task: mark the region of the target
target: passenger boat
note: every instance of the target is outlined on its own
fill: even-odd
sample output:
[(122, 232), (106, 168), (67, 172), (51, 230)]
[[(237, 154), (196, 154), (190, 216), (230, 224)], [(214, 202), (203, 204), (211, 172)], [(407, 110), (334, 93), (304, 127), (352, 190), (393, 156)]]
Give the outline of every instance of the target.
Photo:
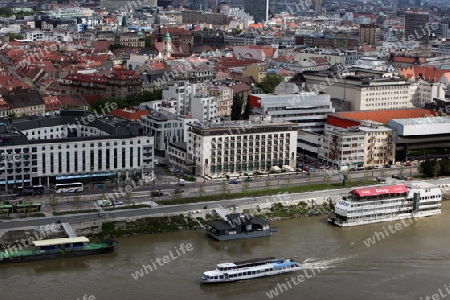
[(352, 190), (348, 195), (339, 200), (335, 206), (335, 211), (330, 213), (328, 217), (328, 221), (339, 226), (353, 226), (388, 221), (395, 221), (400, 219), (426, 217), (441, 213), (442, 190), (437, 186), (431, 183), (418, 181), (405, 184), (400, 184), (383, 186), (359, 188)]
[(213, 283), (230, 282), (251, 279), (266, 276), (276, 275), (285, 273), (298, 271), (302, 269), (301, 265), (297, 262), (295, 262), (295, 258), (289, 258), (277, 259), (273, 257), (268, 257), (266, 258), (260, 258), (232, 263), (224, 263), (218, 264), (216, 269), (212, 271), (206, 271), (200, 279), (201, 283)]
[(48, 259), (73, 257), (113, 252), (115, 247), (118, 243), (112, 240), (101, 242), (90, 242), (88, 238), (81, 236), (79, 237), (50, 239), (42, 240), (32, 241), (32, 246), (24, 248), (17, 246), (12, 246), (0, 252), (0, 263), (23, 262)]

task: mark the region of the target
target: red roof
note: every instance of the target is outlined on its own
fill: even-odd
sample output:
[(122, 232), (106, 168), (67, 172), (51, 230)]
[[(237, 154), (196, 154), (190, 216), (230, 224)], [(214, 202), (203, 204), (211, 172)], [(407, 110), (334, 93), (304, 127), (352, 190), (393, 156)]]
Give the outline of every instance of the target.
[(365, 188), (355, 189), (350, 192), (350, 193), (355, 195), (358, 197), (362, 197), (373, 196), (389, 194), (408, 193), (408, 190), (405, 185), (401, 184), (397, 185), (387, 186), (383, 187)]

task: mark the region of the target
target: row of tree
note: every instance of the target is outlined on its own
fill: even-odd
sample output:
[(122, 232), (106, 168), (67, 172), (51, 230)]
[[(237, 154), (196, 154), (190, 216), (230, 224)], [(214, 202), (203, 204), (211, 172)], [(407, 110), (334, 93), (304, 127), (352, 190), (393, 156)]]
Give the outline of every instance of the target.
[(426, 160), (421, 163), (418, 167), (418, 173), (426, 177), (435, 177), (439, 176), (450, 175), (450, 159), (446, 159), (436, 160), (432, 159), (434, 160)]
[(125, 108), (133, 106), (138, 106), (140, 103), (149, 101), (162, 100), (162, 89), (152, 91), (144, 91), (142, 94), (129, 96), (124, 99), (116, 99), (118, 98), (110, 99), (102, 99), (98, 100), (95, 104), (91, 105), (91, 110), (98, 111), (98, 112), (102, 111), (102, 108), (107, 107), (105, 103), (109, 103), (113, 102), (117, 104), (118, 108)]

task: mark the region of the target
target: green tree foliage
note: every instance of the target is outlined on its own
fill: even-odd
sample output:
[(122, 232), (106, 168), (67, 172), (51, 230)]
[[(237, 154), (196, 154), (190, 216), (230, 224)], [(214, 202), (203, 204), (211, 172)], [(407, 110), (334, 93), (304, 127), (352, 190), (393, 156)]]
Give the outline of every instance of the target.
[(446, 175), (450, 174), (450, 159), (443, 159), (439, 161), (440, 163), (440, 174), (442, 175)]
[(112, 51), (117, 50), (115, 49), (120, 49), (124, 48), (124, 46), (120, 44), (113, 44), (109, 46), (109, 50)]
[(147, 48), (151, 47), (153, 43), (152, 38), (152, 36), (150, 35), (146, 36), (145, 36), (144, 40), (145, 44), (145, 48)]
[(257, 83), (257, 87), (260, 87), (264, 92), (265, 93), (270, 94), (274, 92), (276, 86), (279, 84), (284, 80), (283, 76), (276, 74), (268, 74), (261, 82)]
[(418, 170), (419, 174), (420, 174), (426, 177), (435, 177), (439, 175), (440, 174), (441, 166), (440, 162), (436, 160), (425, 160), (419, 165)]
[(245, 106), (244, 96), (241, 94), (237, 94), (233, 96), (233, 101), (231, 109), (231, 120), (241, 120), (245, 117), (244, 116), (242, 113), (244, 104)]
[(10, 41), (23, 39), (24, 38), (23, 36), (19, 34), (13, 33), (12, 34), (11, 32), (6, 34), (9, 38)]
[(107, 107), (105, 103), (116, 103), (119, 108), (124, 108), (132, 106), (136, 106), (143, 102), (159, 100), (162, 99), (162, 89), (151, 91), (145, 91), (139, 95), (133, 95), (129, 96), (124, 99), (112, 98), (114, 99), (101, 99), (97, 101), (91, 106), (91, 110), (95, 111), (99, 113), (102, 112), (102, 108)]

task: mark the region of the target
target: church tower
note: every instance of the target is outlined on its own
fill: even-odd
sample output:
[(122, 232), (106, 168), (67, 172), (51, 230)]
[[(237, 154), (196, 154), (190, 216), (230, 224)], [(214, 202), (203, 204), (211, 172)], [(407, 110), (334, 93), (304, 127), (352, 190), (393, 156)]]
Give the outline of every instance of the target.
[(169, 32), (167, 32), (164, 38), (164, 43), (163, 54), (164, 58), (170, 58), (172, 53), (172, 43), (171, 38)]

